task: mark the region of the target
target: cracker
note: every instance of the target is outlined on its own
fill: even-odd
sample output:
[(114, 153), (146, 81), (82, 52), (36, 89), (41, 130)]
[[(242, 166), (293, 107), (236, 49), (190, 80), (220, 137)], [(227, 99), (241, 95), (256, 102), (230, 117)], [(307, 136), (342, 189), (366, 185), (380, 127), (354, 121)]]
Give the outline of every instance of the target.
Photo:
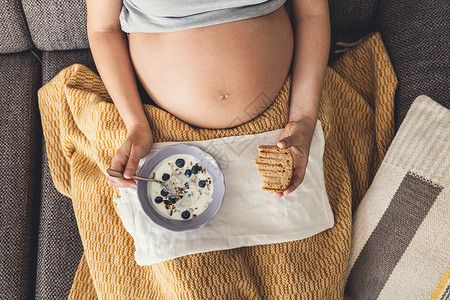
[(270, 145), (258, 145), (259, 153), (259, 157), (253, 160), (257, 167), (258, 174), (264, 178), (263, 190), (274, 192), (283, 192), (289, 185), (292, 179), (294, 170), (293, 165), (293, 156), (289, 149), (279, 147)]

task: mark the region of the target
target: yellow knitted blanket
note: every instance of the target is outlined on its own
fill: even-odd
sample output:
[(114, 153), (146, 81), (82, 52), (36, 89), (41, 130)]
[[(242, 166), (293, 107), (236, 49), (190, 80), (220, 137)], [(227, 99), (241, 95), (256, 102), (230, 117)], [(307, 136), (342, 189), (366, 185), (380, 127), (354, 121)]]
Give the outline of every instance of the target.
[[(112, 199), (118, 196), (117, 189), (107, 186), (105, 169), (110, 166), (111, 159), (126, 137), (126, 129), (100, 78), (86, 67), (76, 64), (64, 69), (51, 81), (39, 90), (39, 104), (50, 169), (55, 186), (59, 191), (73, 200), (73, 205), (84, 249), (84, 254), (77, 271), (69, 299), (338, 299), (342, 299), (351, 237), (352, 212), (366, 191), (393, 137), (393, 100), (397, 81), (379, 34), (372, 34), (327, 69), (320, 107), (319, 115), (324, 131), (325, 140), (324, 169), (327, 192), (335, 218), (335, 227), (303, 240), (285, 243), (248, 247), (190, 255), (150, 266), (140, 267), (135, 263), (133, 239), (125, 230), (116, 211)], [(234, 135), (254, 134), (284, 127), (288, 119), (288, 109), (291, 79), (289, 75), (274, 103), (263, 113), (255, 119), (232, 129), (218, 130), (194, 128), (157, 107), (146, 105), (145, 110), (153, 132), (155, 142), (201, 140)]]

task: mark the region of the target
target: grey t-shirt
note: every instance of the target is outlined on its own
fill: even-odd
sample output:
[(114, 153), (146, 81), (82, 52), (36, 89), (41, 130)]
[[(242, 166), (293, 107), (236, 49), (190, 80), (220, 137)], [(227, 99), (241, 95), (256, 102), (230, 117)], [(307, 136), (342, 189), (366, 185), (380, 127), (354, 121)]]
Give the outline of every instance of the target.
[(219, 0), (215, 1), (211, 0), (123, 0), (123, 4), (120, 16), (120, 22), (122, 30), (127, 33), (136, 32), (148, 32), (148, 33), (176, 31), (207, 26), (252, 18), (268, 14), (276, 10), (284, 4), (287, 0)]

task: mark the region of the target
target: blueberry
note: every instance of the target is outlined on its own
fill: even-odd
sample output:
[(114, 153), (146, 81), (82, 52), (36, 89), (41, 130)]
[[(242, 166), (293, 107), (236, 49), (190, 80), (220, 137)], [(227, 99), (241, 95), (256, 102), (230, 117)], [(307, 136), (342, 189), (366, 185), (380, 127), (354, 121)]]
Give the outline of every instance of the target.
[(163, 199), (161, 196), (157, 196), (157, 198), (156, 196), (154, 200), (155, 202), (155, 203), (159, 204), (160, 203), (164, 200)]
[(198, 185), (202, 188), (206, 186), (206, 181), (204, 180), (200, 180), (198, 183)]
[(165, 181), (169, 180), (170, 176), (169, 174), (165, 173), (162, 175), (162, 180)]
[(169, 195), (169, 201), (173, 204), (174, 204), (178, 201), (177, 200), (176, 196), (171, 195), (170, 197)]
[(189, 189), (189, 184), (186, 182), (184, 185), (184, 189), (186, 190)]
[(201, 169), (200, 166), (196, 165), (195, 164), (192, 168), (192, 172), (193, 174), (197, 174), (200, 170)]
[(184, 173), (184, 174), (186, 177), (190, 177), (192, 173), (190, 169), (186, 169)]
[(190, 212), (188, 211), (184, 211), (181, 215), (183, 219), (189, 219), (190, 215)]
[(161, 195), (165, 197), (166, 196), (170, 193), (165, 189), (162, 189), (160, 193)]
[(175, 163), (177, 167), (181, 168), (182, 167), (186, 164), (185, 163), (184, 159), (178, 158), (180, 159), (177, 159)]

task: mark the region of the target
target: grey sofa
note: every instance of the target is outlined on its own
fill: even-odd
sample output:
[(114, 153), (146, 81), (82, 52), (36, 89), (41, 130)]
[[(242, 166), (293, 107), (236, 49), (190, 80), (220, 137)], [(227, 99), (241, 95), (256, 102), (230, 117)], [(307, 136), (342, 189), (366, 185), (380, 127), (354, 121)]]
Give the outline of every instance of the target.
[[(70, 291), (71, 283), (82, 254), (82, 247), (70, 200), (57, 192), (52, 184), (43, 143), (37, 101), (37, 90), (51, 79), (62, 69), (74, 63), (81, 63), (95, 71), (95, 65), (92, 59), (86, 34), (86, 9), (84, 0), (3, 0), (0, 9), (0, 67), (0, 179), (0, 299), (65, 299)], [(330, 63), (340, 56), (333, 51), (342, 49), (335, 42), (353, 42), (373, 31), (380, 31), (392, 61), (399, 80), (395, 103), (395, 119), (397, 129), (416, 96), (426, 94), (445, 106), (450, 107), (450, 4), (448, 0), (401, 0), (397, 1), (377, 0), (364, 1), (348, 0), (329, 0), (332, 25), (332, 50), (330, 54)]]

